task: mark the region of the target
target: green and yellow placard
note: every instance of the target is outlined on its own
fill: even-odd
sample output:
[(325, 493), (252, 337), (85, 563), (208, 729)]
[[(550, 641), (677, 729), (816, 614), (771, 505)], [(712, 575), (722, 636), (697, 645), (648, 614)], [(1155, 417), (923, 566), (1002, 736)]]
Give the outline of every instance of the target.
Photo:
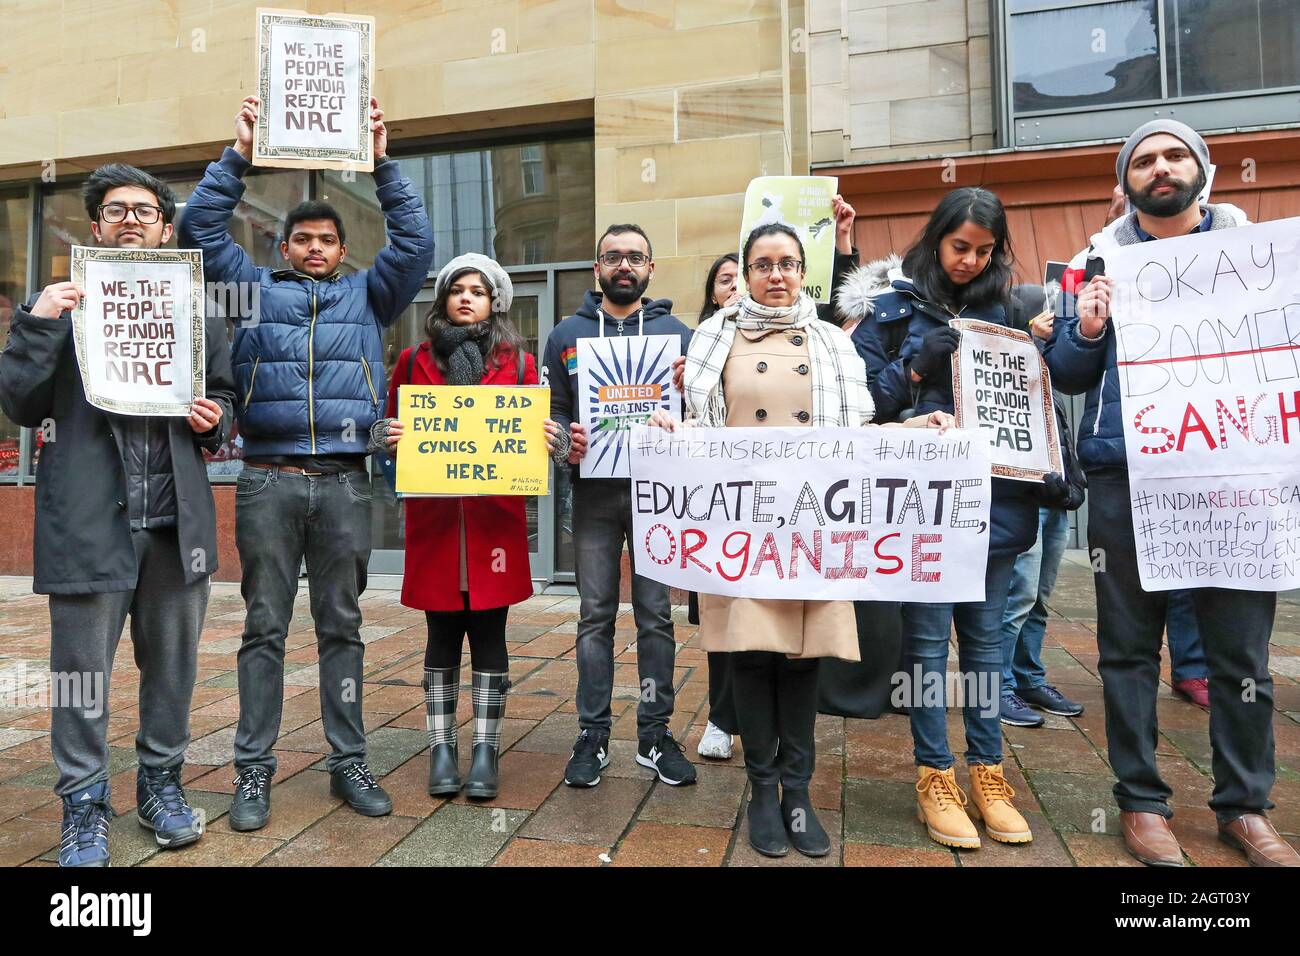
[(548, 495), (548, 456), (543, 425), (550, 410), (549, 388), (538, 386), (431, 386), (405, 385), (399, 386), (398, 415), (404, 427), (396, 458), (396, 491), (411, 495)]

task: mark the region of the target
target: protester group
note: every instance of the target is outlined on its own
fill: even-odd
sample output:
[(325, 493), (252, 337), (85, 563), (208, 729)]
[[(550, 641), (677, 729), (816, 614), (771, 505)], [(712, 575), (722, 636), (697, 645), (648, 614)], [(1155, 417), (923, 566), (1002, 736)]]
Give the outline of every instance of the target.
[[(1211, 162), (1202, 136), (1173, 119), (1143, 124), (1119, 150), (1109, 223), (1067, 268), (1059, 286), (1015, 285), (1013, 239), (1000, 198), (984, 188), (955, 187), (940, 200), (919, 237), (896, 257), (860, 265), (853, 244), (855, 209), (834, 197), (835, 266), (829, 302), (818, 304), (804, 288), (807, 256), (799, 232), (781, 221), (761, 224), (712, 264), (695, 329), (675, 317), (673, 301), (647, 297), (656, 270), (651, 235), (633, 222), (604, 227), (594, 247), (594, 290), (549, 333), (540, 365), (511, 319), (510, 274), (486, 254), (459, 254), (438, 271), (421, 341), (385, 365), (382, 336), (416, 298), (435, 260), (431, 223), (418, 193), (388, 154), (383, 113), (372, 100), (373, 178), (389, 241), (367, 270), (345, 272), (346, 224), (329, 203), (304, 201), (284, 219), (280, 268), (258, 267), (228, 231), (251, 163), (260, 100), (245, 98), (236, 120), (237, 139), (208, 169), (179, 216), (171, 188), (145, 171), (113, 162), (87, 179), (83, 197), (95, 243), (104, 248), (155, 250), (177, 233), (179, 248), (202, 250), (205, 282), (256, 288), (256, 312), (205, 318), (205, 390), (185, 417), (112, 414), (87, 401), (69, 319), (85, 292), (72, 281), (53, 282), (16, 311), (0, 363), (0, 407), (23, 427), (57, 426), (38, 460), (34, 591), (49, 595), (52, 672), (109, 674), (127, 618), (140, 678), (136, 814), (164, 849), (200, 840), (205, 825), (182, 786), (199, 647), (217, 554), (216, 513), (201, 452), (220, 448), (237, 421), (245, 457), (234, 495), (245, 614), (239, 657), (232, 829), (265, 828), (272, 813), (289, 628), (304, 563), (319, 659), (319, 692), (331, 793), (363, 816), (391, 814), (392, 801), (367, 764), (362, 603), (371, 548), (372, 494), (368, 457), (411, 454), (398, 406), (402, 386), (549, 386), (550, 413), (539, 439), (570, 478), (578, 597), (576, 737), (562, 780), (572, 788), (597, 788), (609, 763), (621, 560), (634, 541), (631, 480), (581, 475), (590, 440), (576, 388), (578, 343), (585, 338), (677, 336), (682, 351), (673, 373), (684, 407), (649, 416), (650, 428), (910, 428), (937, 435), (955, 426), (952, 358), (962, 338), (952, 319), (976, 319), (1032, 335), (1059, 393), (1088, 395), (1075, 444), (1061, 394), (1055, 404), (1063, 467), (1035, 482), (993, 477), (983, 600), (949, 603), (779, 599), (692, 594), (691, 614), (708, 657), (709, 719), (698, 746), (703, 759), (728, 759), (739, 736), (749, 783), (748, 840), (759, 854), (825, 856), (833, 846), (811, 800), (819, 694), (831, 672), (864, 686), (883, 671), (944, 680), (954, 628), (960, 672), (996, 697), (961, 701), (967, 785), (959, 781), (944, 697), (892, 701), (910, 722), (916, 768), (916, 825), (940, 845), (974, 852), (984, 839), (1023, 845), (1035, 838), (1004, 767), (1003, 724), (1030, 728), (1084, 711), (1049, 681), (1043, 652), (1049, 603), (1068, 538), (1070, 513), (1089, 500), (1088, 547), (1105, 558), (1094, 574), (1106, 744), (1126, 848), (1146, 865), (1184, 865), (1157, 756), (1161, 642), (1168, 626), (1176, 690), (1210, 712), (1214, 809), (1222, 839), (1256, 865), (1300, 865), (1267, 817), (1274, 778), (1273, 697), (1267, 657), (1277, 593), (1218, 587), (1146, 592), (1140, 585), (1104, 249), (1245, 225), (1235, 207), (1199, 201)], [(426, 612), (428, 635), (423, 671), (431, 796), (490, 800), (499, 794), (501, 732), (511, 693), (508, 611), (534, 594), (523, 496), (406, 497), (402, 605)], [(695, 784), (697, 770), (672, 732), (677, 641), (668, 586), (635, 571), (630, 584), (639, 684), (636, 763), (669, 787)], [(61, 866), (108, 865), (109, 717), (52, 701), (50, 739), (63, 807)], [(460, 753), (462, 651), (468, 638), (472, 754)], [(897, 655), (884, 661), (869, 652), (887, 632), (896, 635)]]

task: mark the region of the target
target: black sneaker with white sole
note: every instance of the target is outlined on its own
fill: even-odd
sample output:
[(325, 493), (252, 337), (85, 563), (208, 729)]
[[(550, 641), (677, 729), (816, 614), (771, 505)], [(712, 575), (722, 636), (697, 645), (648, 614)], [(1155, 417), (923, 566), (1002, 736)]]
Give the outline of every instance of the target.
[(583, 730), (577, 738), (565, 771), (564, 784), (574, 787), (595, 787), (601, 780), (600, 772), (609, 764), (608, 749), (608, 735)]
[(697, 776), (695, 768), (684, 755), (684, 747), (672, 737), (672, 733), (664, 729), (658, 737), (652, 740), (643, 740), (638, 743), (637, 763), (654, 770), (662, 782), (673, 786), (692, 784), (696, 782)]

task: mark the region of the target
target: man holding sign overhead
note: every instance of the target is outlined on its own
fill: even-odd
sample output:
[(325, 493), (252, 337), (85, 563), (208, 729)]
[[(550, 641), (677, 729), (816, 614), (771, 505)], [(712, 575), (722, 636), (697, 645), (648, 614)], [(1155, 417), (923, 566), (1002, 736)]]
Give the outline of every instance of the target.
[(237, 140), (207, 172), (190, 199), (180, 227), (183, 242), (202, 248), (208, 281), (249, 285), (253, 294), (238, 299), (255, 303), (249, 314), (237, 316), (233, 357), (246, 464), (237, 489), (237, 531), (247, 615), (239, 656), (240, 720), (234, 744), (239, 781), (230, 818), (234, 830), (259, 830), (270, 817), (269, 781), (277, 766), (272, 750), (280, 728), (285, 646), (301, 564), (306, 559), (312, 613), (320, 649), (320, 693), (332, 792), (367, 816), (391, 813), (391, 802), (368, 769), (360, 690), (364, 655), (359, 597), (365, 586), (371, 543), (371, 494), (365, 465), (368, 430), (380, 414), (384, 389), (382, 334), (415, 297), (433, 260), (432, 230), (419, 195), (386, 154), (387, 139), (382, 112), (371, 99), (375, 184), (390, 240), (369, 269), (345, 275), (338, 270), (347, 252), (344, 225), (336, 209), (322, 202), (301, 203), (287, 215), (281, 247), (285, 269), (258, 268), (229, 235), (229, 221), (242, 196), (259, 118), (259, 99), (247, 97), (236, 119)]
[[(217, 450), (228, 435), (234, 393), (224, 319), (210, 316), (202, 322), (198, 350), (207, 392), (165, 415), (106, 409), (91, 384), (111, 365), (126, 360), (112, 353), (129, 348), (149, 354), (147, 374), (114, 382), (124, 409), (151, 398), (155, 379), (180, 379), (195, 355), (158, 359), (171, 343), (160, 337), (162, 323), (142, 320), (143, 311), (168, 314), (177, 306), (159, 272), (150, 273), (151, 254), (171, 238), (176, 202), (170, 187), (137, 168), (114, 163), (95, 170), (83, 188), (85, 206), (98, 247), (122, 253), (132, 280), (119, 273), (123, 263), (106, 261), (93, 291), (70, 282), (54, 282), (14, 313), (8, 344), (0, 355), (0, 406), (15, 423), (40, 430), (33, 591), (51, 596), (51, 747), (59, 775), (54, 789), (64, 800), (61, 866), (107, 866), (107, 823), (113, 814), (110, 802), (107, 693), (115, 654), (128, 614), (135, 659), (140, 669), (137, 798), (139, 820), (165, 849), (198, 841), (204, 828), (180, 786), (200, 633), (208, 601), (210, 576), (217, 568), (215, 509), (201, 450)], [(93, 297), (101, 313), (80, 321), (122, 328), (122, 337), (104, 339), (114, 347), (78, 357), (71, 312)], [(141, 310), (139, 282), (149, 291), (150, 310)]]

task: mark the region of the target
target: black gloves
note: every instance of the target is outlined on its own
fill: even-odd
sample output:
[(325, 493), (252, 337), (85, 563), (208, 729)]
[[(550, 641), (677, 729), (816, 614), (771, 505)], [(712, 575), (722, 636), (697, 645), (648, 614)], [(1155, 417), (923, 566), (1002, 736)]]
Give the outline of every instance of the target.
[(945, 326), (931, 330), (924, 335), (919, 351), (911, 361), (911, 369), (919, 377), (923, 379), (933, 374), (949, 364), (949, 357), (958, 347), (960, 340), (960, 331), (950, 326)]
[(1052, 472), (1045, 475), (1043, 479), (1043, 485), (1040, 495), (1042, 503), (1049, 507), (1064, 507), (1070, 496), (1070, 485), (1061, 474)]

